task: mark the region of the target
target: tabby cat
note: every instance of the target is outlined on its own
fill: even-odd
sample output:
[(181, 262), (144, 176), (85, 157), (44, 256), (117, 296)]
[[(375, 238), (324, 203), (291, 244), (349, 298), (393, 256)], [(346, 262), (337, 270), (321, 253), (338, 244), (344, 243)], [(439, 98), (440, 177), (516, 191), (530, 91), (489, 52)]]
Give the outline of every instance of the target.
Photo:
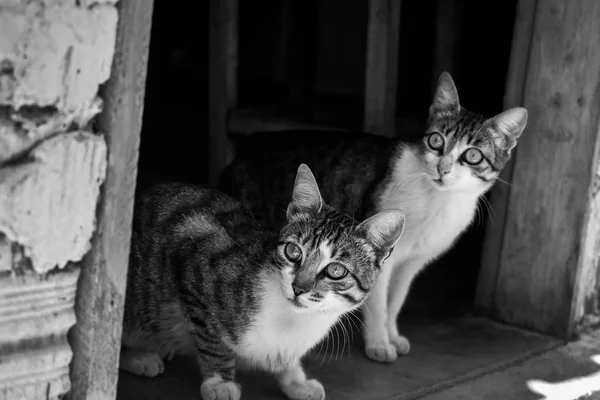
[(260, 368), (274, 374), (284, 394), (291, 399), (325, 399), (324, 388), (317, 380), (307, 379), (301, 365), (301, 358), (322, 339), (343, 314), (357, 308), (364, 302), (393, 246), (402, 234), (404, 219), (402, 211), (390, 210), (377, 214), (357, 225), (351, 217), (340, 213), (323, 202), (315, 179), (306, 164), (297, 169), (292, 198), (280, 231), (262, 228), (239, 203), (219, 191), (182, 184), (162, 184), (149, 189), (136, 203), (125, 309), (120, 368), (138, 375), (155, 376), (164, 371), (163, 360), (177, 353), (196, 355), (203, 379), (200, 390), (203, 399), (240, 399), (240, 387), (234, 380), (236, 364)]
[(490, 118), (468, 111), (460, 105), (455, 85), (449, 73), (443, 73), (439, 79), (430, 109), (426, 130), (414, 139), (405, 141), (366, 134), (320, 131), (297, 131), (258, 133), (237, 139), (238, 154), (221, 176), (219, 188), (240, 200), (267, 223), (280, 223), (285, 198), (291, 191), (288, 181), (295, 165), (302, 162), (310, 164), (321, 187), (324, 199), (335, 208), (360, 220), (382, 210), (401, 208), (407, 215), (405, 234), (388, 261), (391, 267), (384, 270), (365, 305), (369, 312), (363, 312), (366, 356), (376, 361), (393, 362), (399, 354), (407, 354), (410, 349), (409, 341), (399, 333), (396, 321), (414, 277), (428, 264), (448, 250), (474, 218), (479, 197), (488, 191), (498, 177), (527, 122), (527, 111), (520, 107), (510, 109)]

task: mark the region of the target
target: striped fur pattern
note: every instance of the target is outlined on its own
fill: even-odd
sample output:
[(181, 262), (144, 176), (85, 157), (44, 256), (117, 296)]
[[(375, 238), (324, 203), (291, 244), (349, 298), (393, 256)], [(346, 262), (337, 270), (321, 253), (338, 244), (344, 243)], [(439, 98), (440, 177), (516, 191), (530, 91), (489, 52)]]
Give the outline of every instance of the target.
[(236, 364), (264, 369), (274, 374), (283, 392), (291, 399), (323, 399), (325, 391), (318, 381), (306, 378), (300, 362), (303, 355), (320, 341), (343, 314), (357, 308), (365, 301), (381, 270), (383, 262), (402, 233), (405, 218), (401, 211), (393, 210), (376, 215), (360, 224), (324, 203), (313, 175), (306, 165), (301, 165), (296, 176), (292, 199), (286, 210), (286, 220), (278, 231), (264, 228), (235, 200), (216, 190), (181, 184), (163, 184), (149, 189), (136, 203), (123, 328), (121, 368), (138, 375), (155, 376), (165, 370), (163, 361), (178, 353), (197, 356), (203, 380), (201, 394), (203, 399), (240, 399), (240, 387), (234, 381)]
[(448, 250), (473, 219), (479, 200), (498, 178), (527, 122), (527, 111), (520, 107), (509, 109), (489, 119), (469, 111), (460, 105), (457, 91), (450, 74), (442, 73), (429, 112), (429, 120), (425, 131), (406, 141), (364, 134), (318, 131), (301, 131), (258, 133), (236, 141), (238, 154), (222, 175), (219, 187), (245, 204), (269, 223), (278, 223), (283, 216), (280, 210), (291, 189), (288, 182), (298, 162), (310, 164), (321, 187), (325, 201), (340, 210), (360, 220), (383, 210), (402, 209), (407, 215), (405, 233), (386, 263), (391, 267), (383, 270), (365, 305), (369, 312), (363, 312), (366, 356), (376, 361), (391, 362), (400, 354), (409, 353), (410, 342), (399, 333), (396, 321), (414, 277), (427, 265)]

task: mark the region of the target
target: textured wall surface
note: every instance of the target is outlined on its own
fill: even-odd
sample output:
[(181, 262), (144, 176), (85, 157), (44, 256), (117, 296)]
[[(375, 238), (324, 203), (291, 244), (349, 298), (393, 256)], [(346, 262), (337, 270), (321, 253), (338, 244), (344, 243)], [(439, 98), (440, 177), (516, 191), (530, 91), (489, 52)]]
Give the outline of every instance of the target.
[(88, 252), (96, 223), (95, 218), (100, 187), (106, 176), (107, 147), (103, 135), (92, 129), (93, 118), (102, 110), (102, 102), (98, 96), (99, 85), (108, 79), (114, 53), (118, 15), (114, 0), (0, 0), (0, 399), (57, 398), (70, 389), (68, 366), (73, 356), (65, 335), (75, 322), (73, 304), (79, 271), (77, 262)]

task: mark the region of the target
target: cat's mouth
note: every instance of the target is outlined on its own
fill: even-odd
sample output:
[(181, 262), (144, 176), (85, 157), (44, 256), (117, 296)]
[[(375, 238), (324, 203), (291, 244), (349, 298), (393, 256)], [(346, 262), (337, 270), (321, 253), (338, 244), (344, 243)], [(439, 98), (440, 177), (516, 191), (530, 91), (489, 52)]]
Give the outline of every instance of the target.
[(293, 299), (288, 298), (288, 301), (293, 305), (298, 308), (303, 309), (307, 308), (307, 306), (306, 306), (300, 302), (298, 298), (297, 297), (295, 298), (291, 298)]
[(445, 184), (443, 180), (443, 178), (438, 178), (436, 179), (432, 179), (432, 180), (436, 186), (443, 187)]

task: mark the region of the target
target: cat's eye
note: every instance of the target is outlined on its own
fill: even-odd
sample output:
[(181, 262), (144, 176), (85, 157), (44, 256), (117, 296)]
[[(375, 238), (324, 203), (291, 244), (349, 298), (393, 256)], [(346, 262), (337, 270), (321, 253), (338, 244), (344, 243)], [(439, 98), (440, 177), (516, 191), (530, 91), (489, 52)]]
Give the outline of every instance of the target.
[(325, 274), (327, 277), (333, 280), (339, 280), (343, 278), (347, 275), (348, 271), (345, 267), (339, 264), (333, 263), (331, 263), (326, 267)]
[(480, 164), (483, 160), (483, 155), (481, 151), (475, 148), (470, 148), (463, 153), (463, 158), (467, 163), (471, 165), (475, 165)]
[(285, 245), (284, 252), (286, 257), (291, 261), (298, 261), (301, 259), (302, 255), (302, 251), (299, 246), (294, 243), (290, 242)]
[(427, 141), (430, 148), (434, 150), (439, 150), (443, 148), (444, 146), (444, 139), (442, 135), (439, 133), (435, 132), (430, 135), (429, 136)]

